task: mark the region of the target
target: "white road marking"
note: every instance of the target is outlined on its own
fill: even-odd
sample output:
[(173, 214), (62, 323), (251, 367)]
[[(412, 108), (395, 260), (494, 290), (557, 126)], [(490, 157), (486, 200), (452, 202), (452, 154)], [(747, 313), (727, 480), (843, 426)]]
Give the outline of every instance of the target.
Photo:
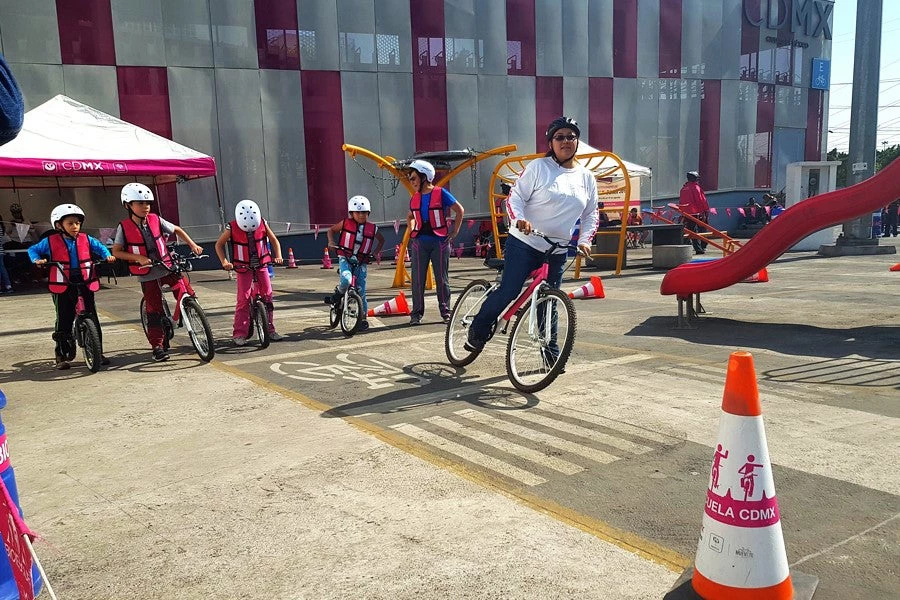
[(651, 448), (633, 442), (600, 432), (595, 431), (581, 426), (558, 420), (528, 411), (509, 411), (509, 416), (538, 424), (542, 426), (596, 441), (634, 454), (641, 454), (649, 452)]

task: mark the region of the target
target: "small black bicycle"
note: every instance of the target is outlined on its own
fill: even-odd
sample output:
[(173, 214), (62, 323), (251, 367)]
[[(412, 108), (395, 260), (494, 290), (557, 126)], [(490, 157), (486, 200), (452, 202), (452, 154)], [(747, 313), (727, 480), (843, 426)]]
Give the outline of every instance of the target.
[(347, 290), (339, 296), (336, 302), (331, 302), (331, 307), (329, 313), (329, 327), (333, 328), (340, 324), (341, 329), (345, 336), (350, 337), (357, 332), (364, 317), (362, 297), (356, 283), (356, 275), (358, 270), (362, 265), (355, 255), (347, 259), (351, 269), (351, 283)]
[[(71, 335), (78, 347), (82, 348), (85, 362), (90, 372), (95, 373), (99, 370), (102, 360), (102, 349), (99, 330), (97, 324), (97, 315), (93, 312), (86, 311), (84, 297), (84, 289), (96, 279), (95, 267), (103, 261), (92, 261), (87, 281), (79, 282), (73, 282), (65, 275), (68, 266), (61, 262), (54, 261), (66, 284), (77, 289), (78, 297), (76, 304), (76, 315), (73, 323)], [(69, 355), (64, 357), (66, 361), (74, 360), (76, 351), (74, 345)]]
[(264, 299), (259, 290), (258, 269), (250, 269), (247, 267), (235, 267), (235, 271), (242, 272), (251, 271), (253, 279), (251, 287), (250, 318), (250, 325), (246, 336), (249, 340), (255, 329), (260, 349), (266, 349), (271, 343), (271, 334), (269, 328), (269, 318), (271, 307)]

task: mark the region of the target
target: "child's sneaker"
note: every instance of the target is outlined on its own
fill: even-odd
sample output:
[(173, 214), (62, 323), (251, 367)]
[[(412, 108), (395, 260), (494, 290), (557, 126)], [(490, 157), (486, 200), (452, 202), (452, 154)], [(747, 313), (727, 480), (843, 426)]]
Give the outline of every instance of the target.
[(108, 366), (110, 363), (110, 359), (104, 355), (101, 355), (100, 365), (104, 366)]
[(169, 359), (169, 354), (161, 347), (155, 347), (152, 351), (152, 357), (154, 361), (158, 362), (165, 361)]
[(233, 342), (235, 346), (241, 347), (245, 346), (247, 342), (246, 338), (238, 336), (237, 336), (233, 338)]
[(276, 342), (281, 341), (285, 338), (282, 335), (274, 331), (270, 333), (270, 340)]
[(65, 358), (61, 356), (56, 356), (55, 361), (55, 368), (58, 370), (66, 370), (70, 368), (69, 362), (65, 360)]
[(362, 320), (359, 325), (358, 330), (358, 331), (362, 332), (363, 331), (367, 331), (370, 327), (370, 323), (366, 320)]

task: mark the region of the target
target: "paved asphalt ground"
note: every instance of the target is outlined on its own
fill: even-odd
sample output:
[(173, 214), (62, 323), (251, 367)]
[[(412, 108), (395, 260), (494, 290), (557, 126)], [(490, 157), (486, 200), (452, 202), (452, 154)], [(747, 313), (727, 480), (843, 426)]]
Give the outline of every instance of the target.
[[(576, 301), (579, 334), (566, 372), (548, 389), (534, 395), (519, 395), (504, 376), (505, 338), (494, 340), (475, 363), (463, 369), (450, 368), (443, 353), (444, 332), (430, 291), (424, 325), (410, 328), (405, 317), (373, 319), (373, 329), (349, 339), (328, 328), (323, 295), (334, 286), (335, 273), (310, 266), (276, 272), (276, 324), (287, 339), (264, 350), (230, 347), (234, 286), (221, 272), (194, 273), (194, 283), (220, 343), (213, 364), (200, 364), (180, 330), (171, 362), (152, 364), (137, 318), (139, 288), (129, 277), (104, 287), (98, 298), (111, 367), (92, 376), (81, 364), (67, 372), (51, 369), (53, 312), (49, 296), (40, 290), (0, 298), (0, 384), (10, 403), (2, 413), (26, 519), (47, 541), (36, 546), (61, 598), (660, 598), (693, 559), (717, 430), (727, 357), (736, 349), (754, 354), (789, 562), (794, 568), (821, 578), (815, 599), (888, 598), (900, 595), (900, 432), (900, 274), (887, 271), (899, 256), (819, 258), (809, 253), (788, 253), (769, 268), (770, 283), (737, 285), (702, 297), (707, 313), (693, 330), (674, 329), (675, 300), (658, 294), (662, 273), (648, 269), (649, 249), (634, 252), (620, 278), (602, 272), (606, 299)], [(370, 270), (370, 301), (373, 306), (393, 296), (391, 267)], [(489, 274), (475, 258), (451, 262), (452, 289)]]

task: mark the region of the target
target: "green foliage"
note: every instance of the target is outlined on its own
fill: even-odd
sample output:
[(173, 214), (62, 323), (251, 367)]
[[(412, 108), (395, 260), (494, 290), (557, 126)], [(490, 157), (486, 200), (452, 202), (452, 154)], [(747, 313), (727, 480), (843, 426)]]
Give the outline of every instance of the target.
[(900, 155), (900, 143), (892, 146), (886, 146), (881, 150), (876, 152), (876, 159), (875, 172), (878, 172), (889, 164)]
[(848, 181), (849, 154), (845, 152), (840, 152), (835, 148), (827, 153), (827, 161), (840, 161), (841, 163), (837, 169), (836, 187), (840, 189), (848, 186)]

